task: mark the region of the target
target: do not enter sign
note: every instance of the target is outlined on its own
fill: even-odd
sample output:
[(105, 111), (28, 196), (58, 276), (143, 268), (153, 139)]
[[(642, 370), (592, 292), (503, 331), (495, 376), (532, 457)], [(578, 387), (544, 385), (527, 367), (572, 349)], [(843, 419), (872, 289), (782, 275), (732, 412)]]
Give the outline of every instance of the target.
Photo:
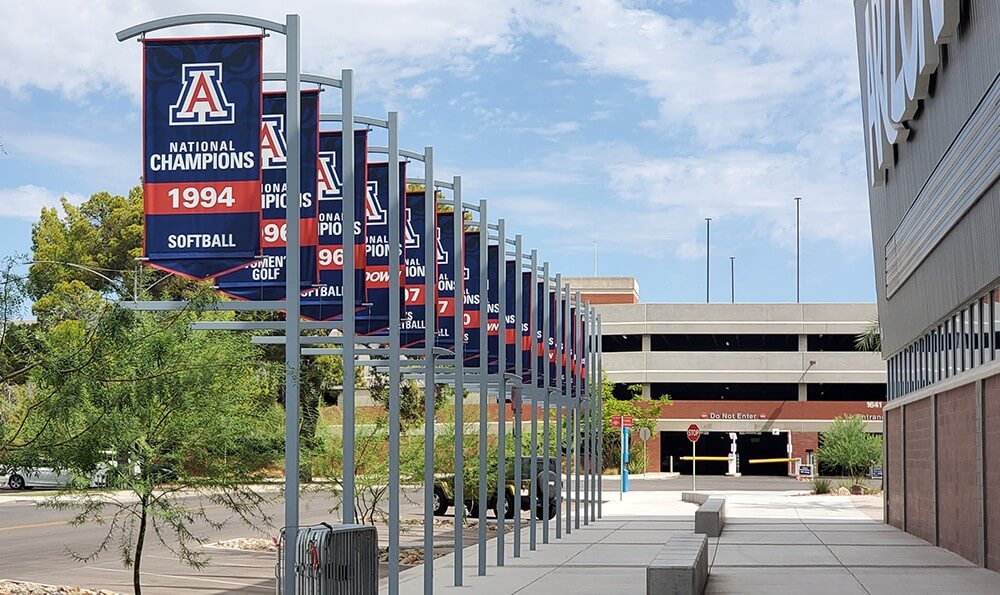
[(686, 433), (688, 439), (692, 442), (697, 442), (700, 436), (700, 428), (695, 424), (691, 424), (688, 428)]

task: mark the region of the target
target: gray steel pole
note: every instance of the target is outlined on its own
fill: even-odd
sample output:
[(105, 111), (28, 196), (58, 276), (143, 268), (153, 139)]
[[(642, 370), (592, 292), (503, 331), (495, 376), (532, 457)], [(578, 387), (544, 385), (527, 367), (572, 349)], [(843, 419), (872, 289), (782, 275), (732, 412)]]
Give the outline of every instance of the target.
[(460, 177), (455, 177), (453, 186), (454, 210), (454, 241), (452, 255), (454, 266), (455, 295), (453, 331), (454, 335), (455, 383), (455, 419), (456, 437), (454, 459), (454, 491), (456, 500), (454, 521), (455, 525), (454, 564), (455, 586), (461, 586), (463, 582), (463, 566), (464, 494), (464, 440), (465, 436), (464, 415), (464, 268), (464, 219), (463, 215)]
[(710, 224), (711, 220), (710, 216), (705, 218), (706, 224), (706, 303), (710, 303)]
[(505, 228), (505, 221), (502, 217), (498, 222), (498, 285), (497, 289), (498, 303), (498, 326), (497, 331), (498, 361), (497, 365), (498, 379), (498, 470), (497, 517), (498, 521), (497, 544), (497, 567), (503, 567), (505, 562), (505, 520), (507, 515), (506, 490), (506, 398), (507, 393), (506, 382), (506, 363), (505, 330), (507, 313), (505, 251), (506, 247)]
[[(487, 448), (488, 418), (488, 343), (487, 338), (488, 300), (487, 284), (488, 260), (488, 224), (486, 200), (481, 199), (479, 203), (479, 240), (480, 244), (479, 255), (479, 359), (479, 442), (478, 457), (479, 461), (478, 510), (479, 525), (478, 530), (478, 574), (483, 577), (486, 573), (487, 557), (487, 530), (486, 532), (488, 495), (487, 484), (487, 462), (488, 452)], [(498, 522), (502, 524), (503, 519), (499, 517)], [(461, 204), (456, 200), (456, 206)]]
[(424, 593), (433, 593), (433, 541), (434, 535), (433, 516), (434, 457), (435, 387), (435, 358), (434, 354), (437, 308), (435, 287), (437, 282), (436, 267), (436, 201), (434, 189), (433, 164), (433, 147), (424, 147), (425, 219), (424, 243), (425, 285), (425, 341), (424, 432), (424, 530), (423, 539), (424, 567), (423, 571)]
[[(388, 215), (389, 263), (389, 304), (388, 308), (389, 340), (389, 523), (388, 575), (390, 595), (397, 595), (399, 590), (400, 468), (400, 327), (398, 323), (400, 310), (400, 254), (401, 242), (398, 223), (401, 219), (399, 188), (400, 184), (399, 175), (398, 112), (388, 112), (389, 127), (388, 131), (389, 195)], [(345, 135), (345, 142), (353, 142), (353, 131), (350, 136)]]
[(531, 253), (531, 285), (529, 293), (533, 302), (529, 310), (530, 314), (529, 319), (530, 347), (531, 356), (529, 360), (531, 371), (531, 383), (534, 396), (530, 397), (531, 405), (530, 469), (529, 512), (529, 550), (534, 551), (537, 547), (537, 501), (538, 481), (541, 476), (538, 469), (538, 405), (537, 400), (539, 375), (537, 350), (538, 346), (538, 317), (535, 311), (539, 301), (538, 297), (537, 250), (533, 249)]
[[(566, 442), (564, 442), (562, 429), (563, 421), (563, 409), (566, 400), (557, 396), (556, 401), (555, 438), (556, 452), (559, 462), (556, 471), (556, 513), (555, 526), (557, 540), (562, 538), (562, 503), (572, 501), (569, 497), (563, 498), (563, 473), (565, 468), (567, 475), (565, 485), (567, 492), (571, 488), (571, 484), (568, 480), (569, 458), (565, 447), (569, 439), (569, 431), (566, 432)], [(549, 314), (555, 319), (555, 335), (556, 367), (557, 373), (554, 380), (561, 394), (562, 388), (560, 384), (560, 365), (564, 347), (562, 339), (563, 335), (563, 317), (562, 313), (565, 306), (562, 301), (561, 280), (561, 274), (555, 275), (556, 298), (554, 305), (555, 311)], [(569, 512), (567, 508), (567, 535), (569, 532)]]
[(353, 140), (354, 114), (353, 71), (345, 68), (342, 72), (343, 160), (342, 198), (343, 279), (343, 385), (342, 396), (343, 424), (342, 429), (343, 439), (342, 521), (353, 524), (356, 520), (354, 501), (355, 489), (355, 311), (356, 292), (354, 272), (356, 263), (354, 254), (355, 236), (354, 222), (357, 216), (355, 212), (355, 197), (354, 144)]
[(285, 593), (295, 593), (297, 528), (299, 524), (299, 436), (298, 432), (300, 400), (299, 390), (300, 368), (300, 266), (300, 228), (301, 190), (300, 167), (301, 152), (300, 139), (300, 20), (298, 14), (287, 14), (286, 22), (286, 242), (285, 387), (285, 570), (284, 583)]
[[(551, 495), (550, 490), (549, 473), (553, 472), (549, 467), (551, 446), (550, 441), (550, 411), (551, 405), (550, 390), (549, 341), (551, 337), (549, 331), (551, 312), (549, 296), (550, 290), (549, 264), (546, 260), (543, 266), (542, 327), (542, 344), (543, 348), (542, 367), (543, 387), (542, 391), (543, 405), (543, 456), (546, 478), (543, 484), (543, 501), (542, 508), (543, 512), (542, 537), (544, 545), (549, 542), (549, 533), (550, 513), (549, 504)], [(554, 472), (558, 475), (560, 469), (556, 468)]]
[[(601, 318), (600, 314), (596, 314), (595, 335), (595, 345), (596, 359), (595, 374), (597, 381), (594, 386), (594, 390), (597, 396), (598, 410), (600, 412), (601, 426), (601, 430), (600, 439), (598, 443), (598, 450), (597, 463), (599, 471), (602, 475), (604, 467), (603, 460), (603, 382), (602, 359), (602, 339)], [(603, 505), (603, 481), (598, 481), (597, 518), (603, 518), (602, 503)]]
[(601, 494), (603, 474), (603, 467), (598, 455), (600, 447), (603, 442), (603, 414), (599, 398), (602, 388), (598, 380), (599, 372), (596, 367), (596, 344), (594, 339), (596, 330), (596, 320), (594, 308), (588, 304), (586, 309), (587, 317), (587, 339), (586, 349), (589, 396), (594, 415), (592, 433), (591, 465), (594, 473), (594, 483), (592, 491), (591, 510), (591, 520), (597, 521), (597, 509)]
[(521, 554), (521, 533), (522, 505), (521, 501), (522, 467), (523, 426), (521, 398), (524, 385), (522, 365), (523, 361), (522, 349), (523, 337), (522, 329), (523, 319), (523, 285), (522, 237), (518, 233), (515, 237), (515, 273), (514, 336), (515, 346), (513, 350), (514, 356), (514, 371), (519, 380), (519, 388), (515, 396), (512, 392), (514, 409), (513, 414), (514, 422), (514, 472), (515, 500), (513, 546), (513, 558), (519, 558)]
[[(574, 528), (579, 529), (580, 525), (581, 470), (580, 446), (581, 436), (581, 422), (580, 415), (581, 399), (568, 392), (567, 399), (572, 405), (574, 413), (573, 438), (573, 456), (575, 476), (574, 493)], [(571, 297), (569, 285), (565, 290), (567, 324), (574, 324), (571, 310), (568, 305)], [(568, 357), (565, 369), (567, 379), (571, 378), (572, 373), (571, 362)], [(569, 337), (573, 334), (566, 331), (565, 336)], [(575, 347), (570, 353), (578, 353)], [(567, 382), (567, 392), (571, 388)]]
[(795, 197), (796, 211), (796, 303), (800, 303), (800, 211), (801, 197)]
[(731, 270), (731, 303), (735, 303), (735, 256), (730, 256)]

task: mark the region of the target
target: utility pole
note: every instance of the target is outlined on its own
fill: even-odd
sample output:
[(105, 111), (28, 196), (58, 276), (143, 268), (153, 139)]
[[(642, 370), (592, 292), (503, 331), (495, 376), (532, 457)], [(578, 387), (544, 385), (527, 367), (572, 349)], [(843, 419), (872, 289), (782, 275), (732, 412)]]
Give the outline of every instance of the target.
[(796, 303), (800, 303), (800, 209), (801, 197), (795, 197), (796, 211)]
[(731, 270), (731, 302), (735, 303), (735, 256), (730, 256)]
[(706, 303), (710, 303), (710, 223), (712, 219), (709, 217), (705, 217), (706, 225)]

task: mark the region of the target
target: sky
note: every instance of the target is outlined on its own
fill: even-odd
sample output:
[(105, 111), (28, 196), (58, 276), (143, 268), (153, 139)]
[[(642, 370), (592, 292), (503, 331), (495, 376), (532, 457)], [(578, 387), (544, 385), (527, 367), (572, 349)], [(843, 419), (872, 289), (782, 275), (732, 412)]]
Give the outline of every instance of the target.
[[(597, 274), (636, 277), (644, 302), (704, 302), (706, 282), (706, 217), (711, 217), (710, 266), (711, 301), (731, 300), (730, 256), (735, 256), (735, 293), (737, 302), (795, 302), (796, 223), (794, 196), (801, 199), (801, 295), (804, 302), (875, 301), (875, 292), (853, 9), (849, 0), (394, 0), (257, 1), (48, 0), (44, 3), (15, 0), (0, 4), (5, 30), (0, 46), (0, 255), (31, 252), (30, 230), (42, 207), (58, 204), (60, 196), (76, 203), (101, 190), (125, 195), (140, 176), (140, 43), (116, 41), (115, 31), (154, 18), (192, 12), (233, 12), (282, 21), (287, 11), (301, 14), (303, 72), (339, 77), (342, 68), (354, 69), (357, 114), (384, 117), (388, 110), (400, 112), (402, 148), (434, 147), (438, 180), (461, 174), (465, 201), (488, 199), (491, 219), (500, 218), (558, 272), (571, 276), (593, 275)], [(265, 71), (283, 71), (284, 39), (276, 34), (265, 40)], [(204, 26), (173, 29), (161, 36), (248, 32), (244, 27)], [(321, 95), (322, 112), (339, 113), (339, 90)], [(376, 131), (371, 144), (386, 144)]]

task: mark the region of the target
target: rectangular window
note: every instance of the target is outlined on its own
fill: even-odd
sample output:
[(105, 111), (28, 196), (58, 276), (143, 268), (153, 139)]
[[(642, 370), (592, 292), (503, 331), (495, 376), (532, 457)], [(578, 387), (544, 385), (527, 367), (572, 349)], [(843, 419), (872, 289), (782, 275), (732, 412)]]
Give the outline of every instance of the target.
[(981, 325), (979, 331), (981, 342), (981, 363), (985, 364), (993, 360), (992, 343), (992, 334), (991, 330), (992, 326), (991, 298), (991, 294), (987, 294), (979, 300), (980, 316)]
[(981, 345), (981, 328), (980, 303), (978, 299), (977, 301), (970, 305), (970, 349), (971, 347), (970, 360), (972, 369), (982, 364)]
[(959, 352), (956, 364), (956, 373), (964, 372), (967, 368), (968, 349), (966, 320), (968, 315), (966, 310), (962, 310), (956, 317), (956, 340)]
[(944, 343), (943, 347), (945, 356), (945, 377), (950, 378), (954, 373), (954, 361), (952, 347), (953, 342), (952, 327), (952, 322), (950, 319), (945, 321), (944, 326)]

